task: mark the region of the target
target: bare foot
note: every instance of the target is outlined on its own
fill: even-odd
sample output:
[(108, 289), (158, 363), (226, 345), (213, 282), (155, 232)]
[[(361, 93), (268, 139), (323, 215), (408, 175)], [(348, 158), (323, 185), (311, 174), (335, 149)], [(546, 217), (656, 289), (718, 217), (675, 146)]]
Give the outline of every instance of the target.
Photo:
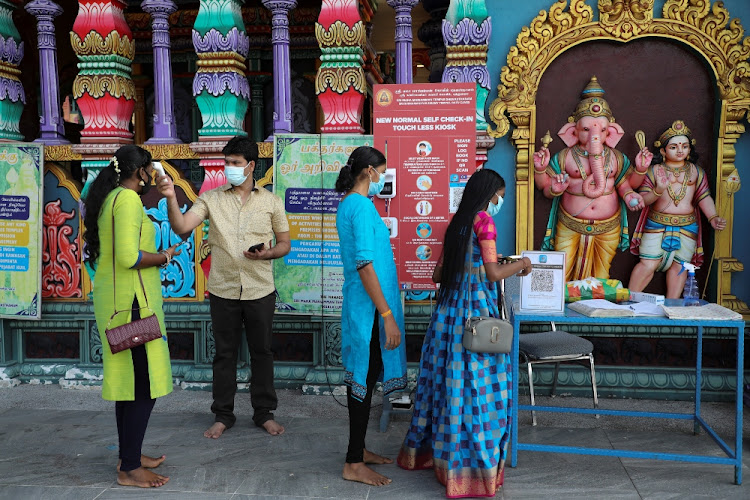
[(360, 482), (374, 486), (381, 486), (390, 484), (393, 480), (376, 472), (368, 467), (364, 462), (351, 464), (346, 462), (343, 470), (342, 477), (347, 480)]
[(285, 430), (283, 426), (282, 426), (274, 420), (269, 420), (262, 424), (262, 426), (269, 434), (274, 435), (279, 435), (283, 434)]
[(226, 425), (220, 422), (215, 422), (211, 427), (204, 432), (204, 437), (208, 438), (217, 439), (220, 437), (227, 428)]
[(169, 477), (156, 474), (141, 467), (132, 471), (122, 471), (118, 472), (117, 483), (123, 486), (134, 486), (144, 488), (157, 487), (161, 487), (169, 481)]
[[(145, 455), (141, 455), (141, 467), (149, 469), (158, 467), (162, 463), (163, 463), (166, 457), (167, 456), (163, 455), (157, 458), (151, 457)], [(121, 462), (123, 461), (119, 460), (118, 461), (116, 469), (120, 473)]]
[(389, 458), (378, 455), (369, 451), (365, 449), (363, 454), (364, 464), (392, 464), (393, 460)]

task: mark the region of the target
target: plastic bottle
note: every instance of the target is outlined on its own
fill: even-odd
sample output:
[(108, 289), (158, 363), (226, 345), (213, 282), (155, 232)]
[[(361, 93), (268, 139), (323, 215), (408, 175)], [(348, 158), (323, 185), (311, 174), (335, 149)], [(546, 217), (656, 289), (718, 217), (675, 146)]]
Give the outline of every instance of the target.
[(688, 274), (683, 291), (683, 300), (684, 306), (700, 306), (698, 286), (695, 276), (695, 271), (697, 267), (689, 263), (682, 262), (682, 267), (680, 273), (687, 269)]

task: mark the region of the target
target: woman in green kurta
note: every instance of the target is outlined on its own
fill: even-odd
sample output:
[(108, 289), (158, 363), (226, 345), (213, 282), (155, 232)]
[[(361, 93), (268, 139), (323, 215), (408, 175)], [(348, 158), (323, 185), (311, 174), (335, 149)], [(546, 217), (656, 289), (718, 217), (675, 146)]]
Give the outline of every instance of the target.
[[(84, 236), (89, 261), (95, 263), (96, 270), (93, 295), (95, 314), (102, 345), (103, 371), (102, 398), (115, 401), (120, 450), (117, 482), (122, 485), (145, 487), (160, 487), (170, 479), (147, 470), (162, 464), (164, 457), (154, 458), (141, 455), (142, 442), (155, 399), (172, 392), (171, 368), (162, 308), (161, 283), (158, 266), (166, 265), (177, 252), (176, 245), (157, 253), (155, 242), (155, 228), (145, 211), (140, 197), (150, 189), (153, 170), (150, 153), (140, 147), (128, 145), (118, 149), (110, 164), (101, 171), (86, 194), (84, 223), (86, 228)], [(104, 330), (153, 314), (157, 314), (163, 337), (137, 347), (112, 354)], [(113, 317), (115, 311), (124, 311)]]

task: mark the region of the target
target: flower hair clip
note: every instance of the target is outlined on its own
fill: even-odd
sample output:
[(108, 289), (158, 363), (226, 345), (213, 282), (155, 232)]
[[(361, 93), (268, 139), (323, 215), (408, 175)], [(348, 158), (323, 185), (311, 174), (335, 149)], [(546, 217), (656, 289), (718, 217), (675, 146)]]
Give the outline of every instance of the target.
[(114, 169), (117, 174), (120, 174), (121, 172), (120, 167), (119, 169), (119, 164), (118, 160), (116, 156), (113, 156), (111, 159)]

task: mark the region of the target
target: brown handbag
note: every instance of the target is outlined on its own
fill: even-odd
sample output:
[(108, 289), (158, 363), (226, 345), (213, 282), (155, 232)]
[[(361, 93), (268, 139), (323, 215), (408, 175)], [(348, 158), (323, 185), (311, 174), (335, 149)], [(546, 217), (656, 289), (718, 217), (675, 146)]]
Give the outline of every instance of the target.
[[(161, 338), (162, 334), (158, 318), (154, 312), (148, 305), (148, 300), (140, 270), (137, 270), (140, 283), (146, 302), (146, 307), (140, 307), (139, 311), (146, 309), (153, 314), (145, 318), (141, 318), (119, 326), (110, 329), (109, 326), (114, 318), (119, 314), (131, 311), (129, 310), (116, 310), (111, 316), (105, 329), (105, 334), (110, 347), (110, 351), (114, 354), (146, 343), (147, 342)], [(113, 202), (112, 227), (113, 251), (112, 261), (113, 271), (113, 293), (114, 299), (113, 303), (116, 303), (116, 286), (114, 252), (116, 247), (115, 242), (114, 211), (114, 205), (120, 193), (118, 193)]]

